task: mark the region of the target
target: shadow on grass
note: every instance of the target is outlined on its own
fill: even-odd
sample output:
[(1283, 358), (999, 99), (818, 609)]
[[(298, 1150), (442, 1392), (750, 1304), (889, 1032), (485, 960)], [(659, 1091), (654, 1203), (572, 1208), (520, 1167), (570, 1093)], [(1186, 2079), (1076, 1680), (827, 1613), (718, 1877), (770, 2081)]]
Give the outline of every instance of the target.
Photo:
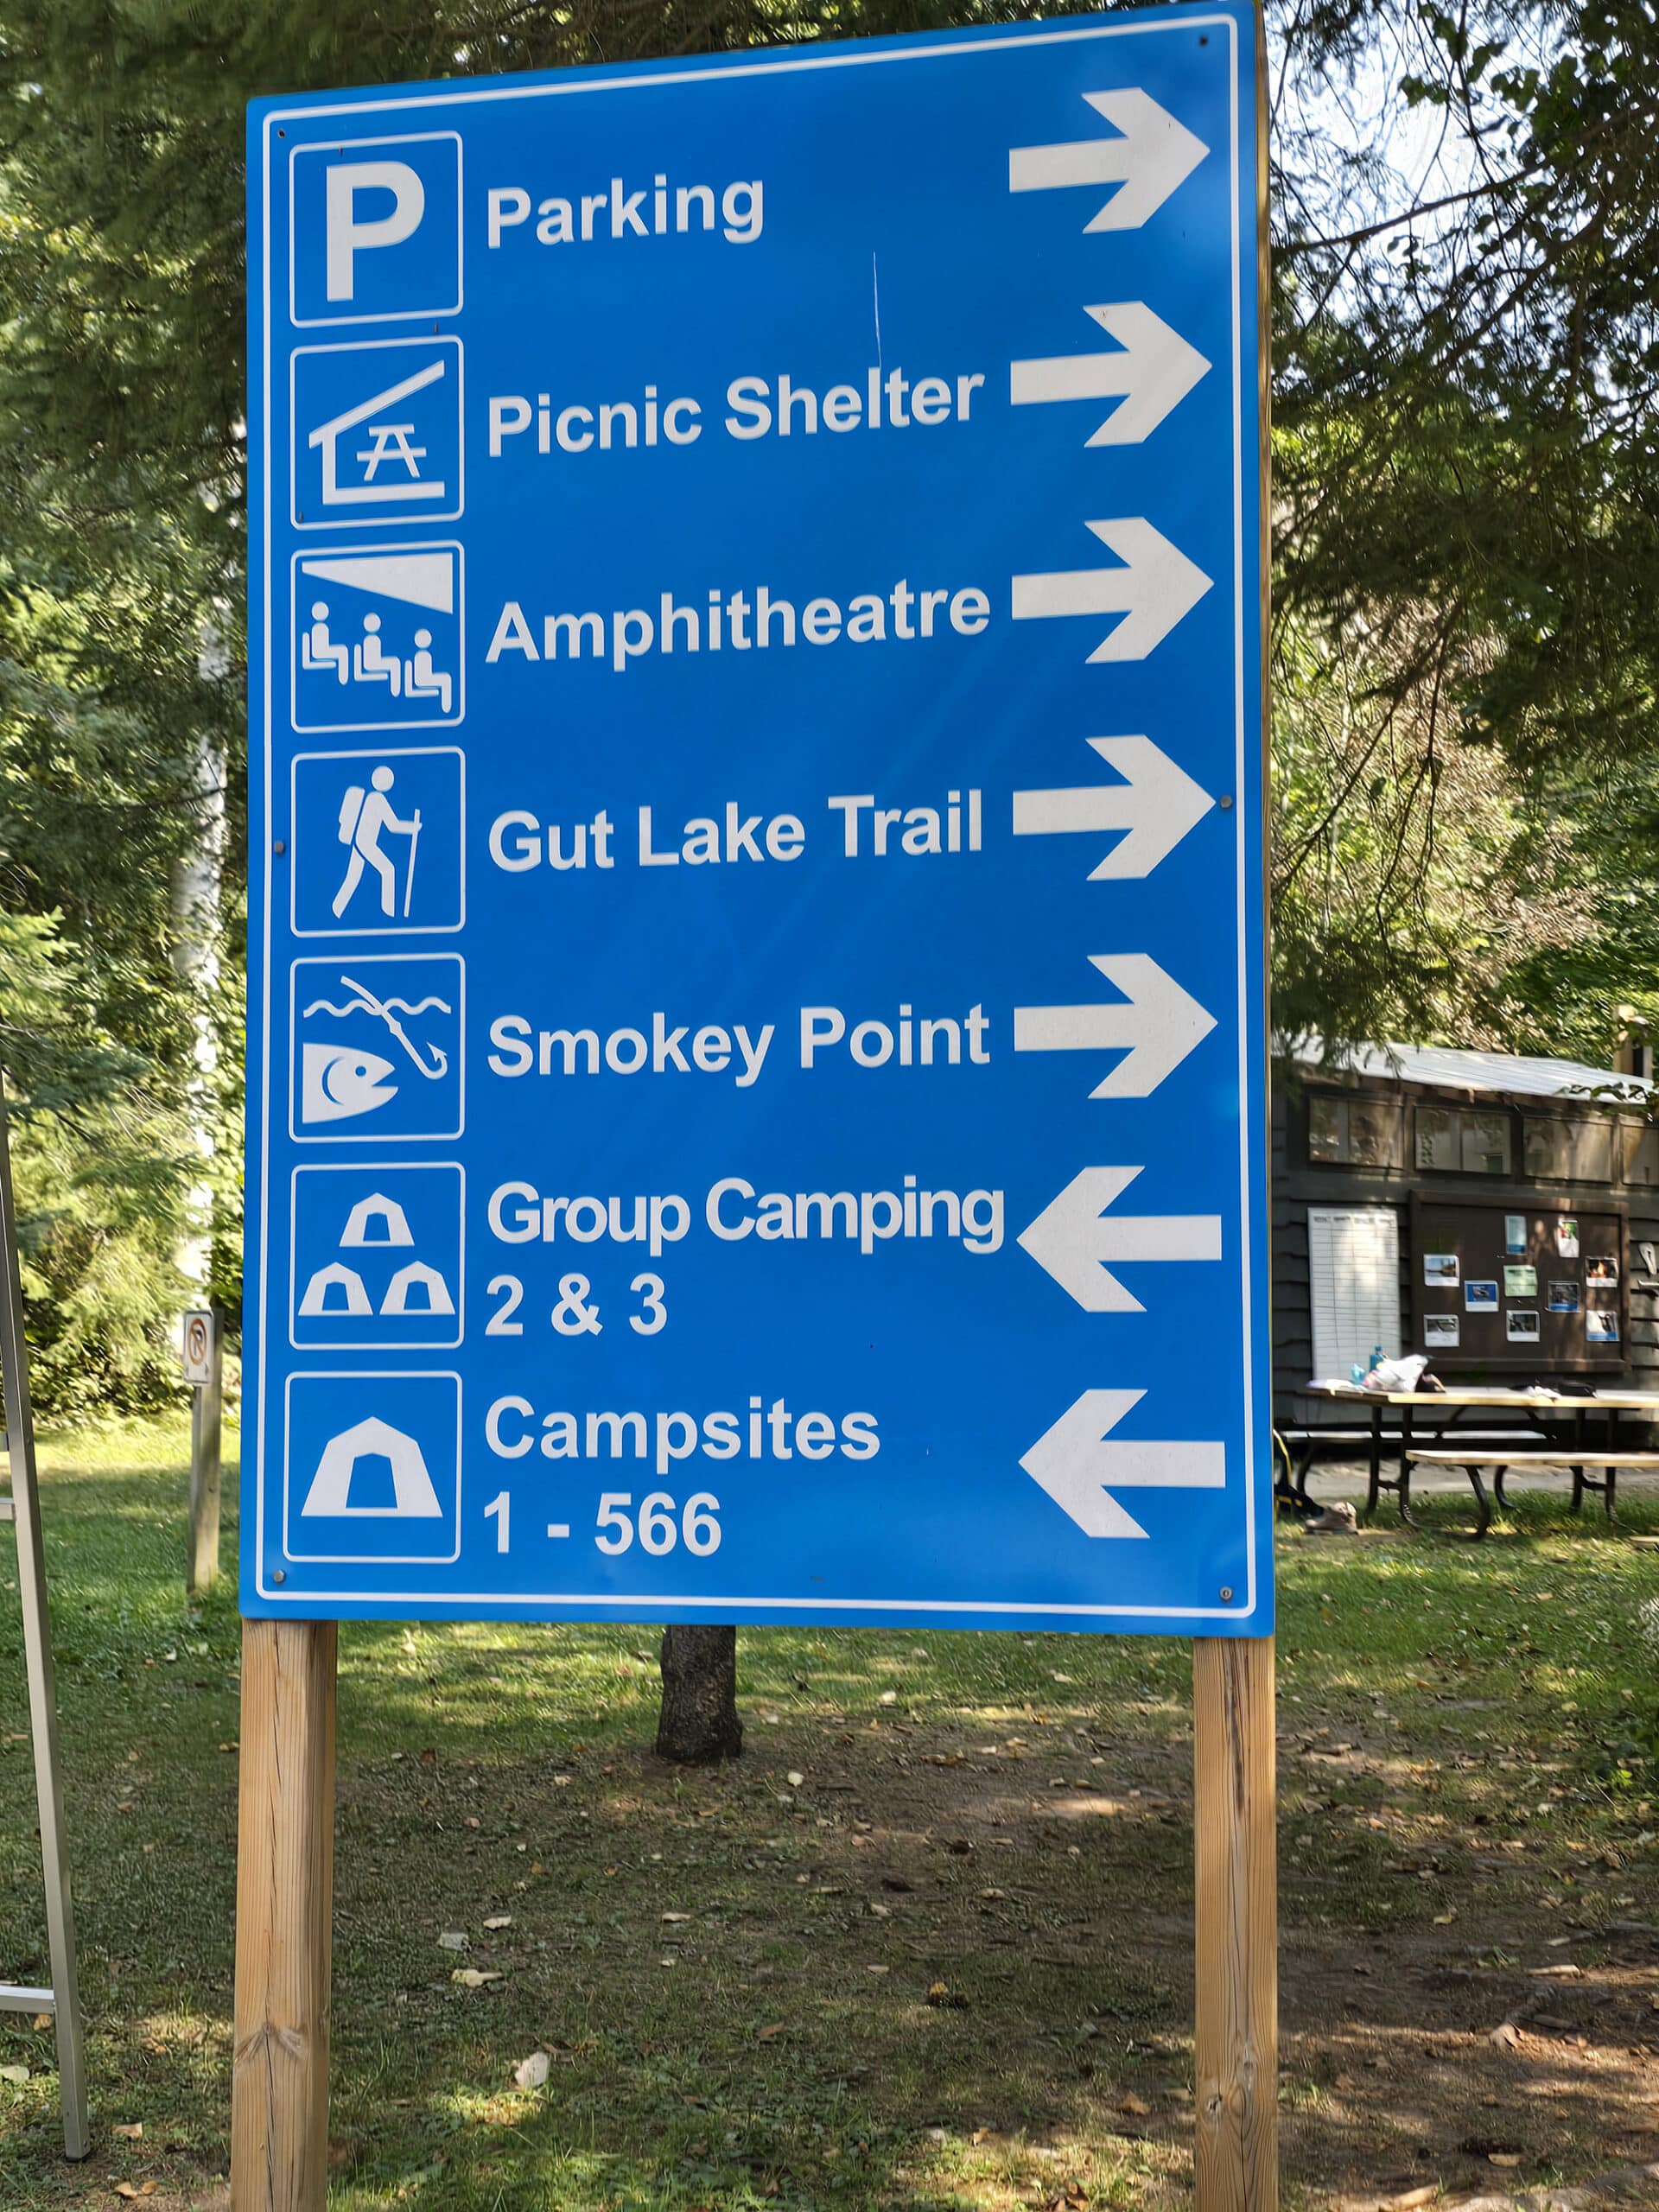
[[(653, 1760), (654, 1630), (348, 1625), (341, 1643), (333, 2124), (336, 2212), (426, 2203), (452, 2212), (753, 2212), (771, 2206), (1012, 2212), (1015, 2205), (1174, 2203), (1189, 2185), (1192, 1968), (1187, 1647), (1127, 1639), (771, 1630), (741, 1639), (748, 1756), (718, 1773), (677, 1773)], [(1611, 1922), (1658, 1918), (1644, 1751), (1652, 1667), (1636, 1626), (1654, 1567), (1626, 1539), (1657, 1517), (1644, 1498), (1612, 1532), (1550, 1497), (1517, 1498), (1514, 1522), (1473, 1546), (1465, 1500), (1425, 1499), (1420, 1531), (1281, 1543), (1286, 2171), (1308, 2202), (1400, 2178), (1459, 2185), (1583, 2177), (1636, 2153), (1655, 2092), (1646, 1939), (1607, 1935)], [(227, 2134), (238, 1624), (229, 1586), (194, 1605), (182, 1594), (184, 1478), (179, 1464), (118, 1464), (118, 1441), (74, 1460), (48, 1457), (47, 1516), (99, 2146), (90, 2174), (56, 2160), (49, 2037), (0, 2023), (0, 2056), (35, 2077), (0, 2089), (0, 2206), (49, 2206), (125, 2180), (166, 2207), (208, 2202)], [(38, 1965), (42, 1931), (27, 1744), (0, 1744), (0, 1972)], [(0, 1707), (22, 1713), (16, 1621), (0, 1605)], [(517, 2089), (514, 2066), (546, 2052), (546, 2083)], [(1520, 2041), (1499, 2050), (1486, 2031), (1512, 2017)]]

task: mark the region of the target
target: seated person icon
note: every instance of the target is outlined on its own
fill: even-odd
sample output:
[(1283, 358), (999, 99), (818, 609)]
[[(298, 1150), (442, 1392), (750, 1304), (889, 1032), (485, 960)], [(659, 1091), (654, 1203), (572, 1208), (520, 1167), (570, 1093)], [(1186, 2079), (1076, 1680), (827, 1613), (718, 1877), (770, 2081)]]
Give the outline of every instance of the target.
[(448, 673), (435, 669), (431, 651), (432, 632), (424, 627), (416, 631), (415, 638), (416, 652), (405, 670), (404, 698), (437, 698), (442, 715), (449, 715), (453, 682)]
[(355, 679), (363, 682), (388, 682), (392, 697), (399, 696), (402, 688), (403, 665), (397, 656), (387, 653), (379, 634), (381, 618), (372, 612), (364, 617), (364, 639), (353, 651), (353, 673)]
[(351, 653), (346, 646), (334, 643), (328, 627), (328, 603), (318, 600), (311, 607), (312, 622), (302, 637), (302, 665), (309, 671), (334, 668), (340, 683), (346, 686), (351, 679)]

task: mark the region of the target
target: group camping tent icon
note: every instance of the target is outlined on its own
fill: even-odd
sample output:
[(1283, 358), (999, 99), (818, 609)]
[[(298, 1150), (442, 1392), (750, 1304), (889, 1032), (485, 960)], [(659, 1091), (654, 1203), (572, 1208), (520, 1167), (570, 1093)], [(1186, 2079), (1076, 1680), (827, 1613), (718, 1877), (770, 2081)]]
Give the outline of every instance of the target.
[[(441, 1270), (413, 1257), (394, 1271), (377, 1310), (360, 1272), (340, 1260), (333, 1261), (315, 1269), (309, 1277), (298, 1307), (302, 1317), (368, 1316), (378, 1311), (382, 1317), (453, 1316), (455, 1309), (450, 1289)], [(413, 1247), (415, 1240), (402, 1205), (378, 1192), (359, 1199), (351, 1209), (340, 1243), (341, 1250), (383, 1250)]]
[[(419, 1442), (376, 1415), (360, 1421), (327, 1440), (302, 1509), (302, 1517), (368, 1518), (372, 1517), (442, 1518), (442, 1511)], [(384, 1460), (390, 1468), (392, 1494), (391, 1502), (353, 1503), (352, 1491), (359, 1465), (365, 1460)]]

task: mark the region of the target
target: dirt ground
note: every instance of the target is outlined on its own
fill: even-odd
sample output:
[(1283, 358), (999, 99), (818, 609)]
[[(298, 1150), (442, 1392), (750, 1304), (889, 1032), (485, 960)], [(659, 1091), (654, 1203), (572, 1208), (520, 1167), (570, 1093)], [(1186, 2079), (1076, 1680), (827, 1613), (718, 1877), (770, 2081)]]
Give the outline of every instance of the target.
[[(1192, 1848), (1190, 1648), (1172, 1640), (768, 1630), (740, 1639), (746, 1756), (718, 1771), (680, 1771), (654, 1759), (655, 1632), (486, 1624), (351, 1627), (340, 1644), (330, 2212), (1179, 2212), (1192, 2198)], [(1566, 1513), (1560, 1485), (1529, 1495), (1478, 1545), (1466, 1492), (1428, 1491), (1414, 1532), (1389, 1520), (1356, 1538), (1281, 1531), (1278, 1560), (1282, 2164), (1289, 2212), (1659, 2203), (1659, 1700), (1649, 1608), (1659, 1593), (1659, 1498), (1633, 1496), (1615, 1526)], [(194, 1607), (180, 1593), (176, 1440), (146, 1433), (53, 1460), (49, 1548), (93, 2098), (94, 2155), (79, 2169), (60, 2159), (51, 2036), (14, 2015), (0, 2032), (0, 2212), (81, 2204), (223, 2212), (228, 2146), (238, 1630), (232, 1588)], [(0, 1974), (43, 1980), (39, 1866), (26, 1740), (0, 1732)], [(21, 1701), (20, 1654), (0, 1606), (0, 1707)]]

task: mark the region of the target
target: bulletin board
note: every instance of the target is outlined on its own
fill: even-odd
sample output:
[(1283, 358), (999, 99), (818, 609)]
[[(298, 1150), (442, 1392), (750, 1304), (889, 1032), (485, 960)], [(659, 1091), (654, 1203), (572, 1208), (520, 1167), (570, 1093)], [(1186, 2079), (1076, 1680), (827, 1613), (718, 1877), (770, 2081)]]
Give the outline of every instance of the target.
[(1414, 1193), (1412, 1199), (1412, 1349), (1427, 1354), (1436, 1371), (1452, 1372), (1473, 1369), (1537, 1376), (1623, 1373), (1628, 1366), (1628, 1221), (1625, 1205), (1606, 1200), (1592, 1208), (1520, 1200), (1425, 1198)]

